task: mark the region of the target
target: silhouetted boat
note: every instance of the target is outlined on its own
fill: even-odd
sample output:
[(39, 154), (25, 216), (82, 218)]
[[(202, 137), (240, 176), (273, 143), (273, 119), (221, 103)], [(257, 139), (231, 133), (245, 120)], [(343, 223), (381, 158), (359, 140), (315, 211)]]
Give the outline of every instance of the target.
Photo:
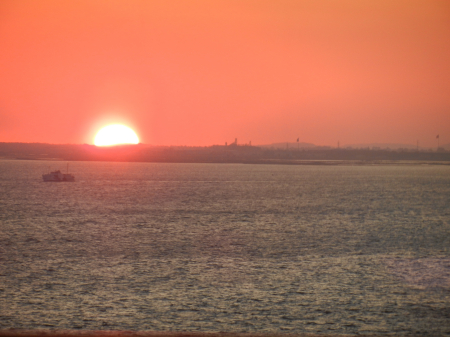
[[(58, 170), (54, 171), (47, 174), (43, 174), (42, 177), (45, 183), (46, 182), (71, 182), (75, 181), (75, 177), (71, 174), (67, 173), (66, 174), (60, 172), (62, 171)], [(68, 173), (68, 163), (67, 165), (67, 171)]]

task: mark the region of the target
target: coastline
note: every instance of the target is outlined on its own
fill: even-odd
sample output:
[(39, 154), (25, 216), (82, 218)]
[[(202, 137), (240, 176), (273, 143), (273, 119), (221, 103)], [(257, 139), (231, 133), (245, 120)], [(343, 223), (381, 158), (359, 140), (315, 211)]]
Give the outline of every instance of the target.
[(429, 165), (450, 165), (450, 151), (442, 150), (430, 151), (402, 149), (395, 150), (385, 149), (346, 149), (325, 147), (309, 149), (278, 149), (244, 145), (238, 145), (199, 147), (173, 147), (153, 146), (142, 144), (105, 147), (99, 147), (85, 144), (81, 145), (73, 144), (50, 144), (0, 143), (0, 160), (15, 160), (82, 161), (122, 162), (183, 163), (212, 163), (257, 164), (302, 165), (414, 165), (422, 164)]
[(390, 160), (294, 160), (272, 159), (245, 161), (173, 161), (138, 161), (132, 160), (128, 161), (120, 160), (68, 160), (64, 158), (18, 158), (0, 157), (0, 161), (46, 161), (50, 162), (55, 161), (86, 162), (112, 162), (147, 163), (154, 163), (193, 164), (233, 164), (256, 165), (288, 165), (311, 166), (450, 166), (450, 161), (438, 161)]

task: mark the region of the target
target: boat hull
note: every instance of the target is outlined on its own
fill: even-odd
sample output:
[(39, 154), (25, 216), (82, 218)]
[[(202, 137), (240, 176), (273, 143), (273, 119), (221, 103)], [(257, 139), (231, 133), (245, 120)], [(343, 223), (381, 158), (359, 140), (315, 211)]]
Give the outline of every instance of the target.
[(59, 171), (55, 171), (47, 174), (43, 174), (42, 177), (44, 182), (74, 182), (75, 180), (74, 176), (71, 174), (64, 174)]

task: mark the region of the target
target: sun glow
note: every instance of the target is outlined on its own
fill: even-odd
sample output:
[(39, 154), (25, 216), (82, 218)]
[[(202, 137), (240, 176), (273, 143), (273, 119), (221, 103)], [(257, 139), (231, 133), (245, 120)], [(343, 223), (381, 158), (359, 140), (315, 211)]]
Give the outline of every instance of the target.
[(124, 125), (118, 124), (113, 124), (104, 127), (98, 131), (95, 137), (94, 142), (95, 146), (109, 146), (123, 144), (138, 144), (139, 142), (138, 136), (136, 134), (132, 129)]

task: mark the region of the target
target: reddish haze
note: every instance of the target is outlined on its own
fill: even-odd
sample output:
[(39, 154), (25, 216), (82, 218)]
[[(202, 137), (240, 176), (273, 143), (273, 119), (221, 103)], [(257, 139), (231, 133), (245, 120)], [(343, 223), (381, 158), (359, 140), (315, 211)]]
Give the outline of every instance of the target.
[(435, 146), (438, 133), (442, 144), (450, 142), (450, 1), (379, 0), (375, 1), (341, 0), (279, 0), (127, 1), (97, 0), (75, 1), (18, 1), (1, 0), (0, 5), (0, 142), (92, 143), (96, 130), (109, 123), (124, 123), (135, 130), (143, 143), (159, 145), (209, 145), (237, 141), (258, 144), (297, 140), (323, 145), (382, 142), (415, 144), (418, 139), (422, 146)]

